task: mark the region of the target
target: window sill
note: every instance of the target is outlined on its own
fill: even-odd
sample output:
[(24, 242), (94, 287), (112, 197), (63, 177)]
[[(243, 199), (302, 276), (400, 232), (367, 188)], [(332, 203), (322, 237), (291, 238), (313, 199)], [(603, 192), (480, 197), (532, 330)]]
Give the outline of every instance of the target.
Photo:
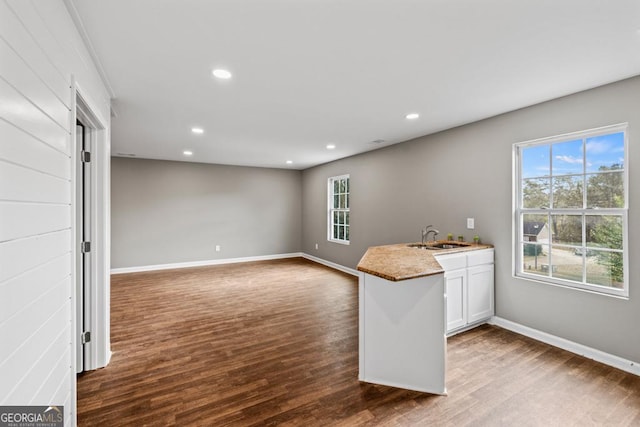
[(529, 275), (525, 273), (516, 273), (511, 276), (516, 279), (519, 279), (540, 284), (553, 286), (578, 291), (585, 292), (597, 295), (625, 300), (630, 300), (626, 289), (607, 288), (603, 286), (600, 290), (596, 285), (591, 286), (587, 285), (562, 283), (561, 281), (557, 280), (558, 281), (545, 280), (542, 278), (535, 275)]
[(331, 243), (335, 243), (343, 245), (350, 245), (350, 241), (337, 240), (331, 239), (326, 240)]

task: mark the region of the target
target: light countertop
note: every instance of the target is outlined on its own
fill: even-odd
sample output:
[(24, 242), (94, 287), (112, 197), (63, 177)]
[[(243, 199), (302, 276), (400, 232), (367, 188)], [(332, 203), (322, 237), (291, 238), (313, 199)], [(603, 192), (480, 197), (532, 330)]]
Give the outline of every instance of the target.
[[(438, 262), (434, 255), (439, 255), (493, 248), (490, 244), (470, 244), (466, 246), (449, 249), (427, 250), (408, 246), (409, 242), (400, 244), (370, 247), (359, 262), (357, 270), (392, 281), (399, 281), (444, 273), (444, 270)], [(435, 243), (448, 243), (445, 241), (439, 241)]]

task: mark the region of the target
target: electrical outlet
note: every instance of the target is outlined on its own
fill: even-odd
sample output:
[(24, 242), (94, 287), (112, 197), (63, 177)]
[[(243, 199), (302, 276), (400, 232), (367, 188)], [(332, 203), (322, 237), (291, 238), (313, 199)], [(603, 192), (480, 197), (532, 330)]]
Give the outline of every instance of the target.
[(215, 247), (215, 251), (218, 252), (222, 251), (221, 250), (221, 246), (220, 245), (216, 245)]
[(467, 218), (467, 229), (474, 229), (474, 218)]
[(319, 248), (319, 247), (318, 243), (315, 243), (315, 249), (318, 250)]

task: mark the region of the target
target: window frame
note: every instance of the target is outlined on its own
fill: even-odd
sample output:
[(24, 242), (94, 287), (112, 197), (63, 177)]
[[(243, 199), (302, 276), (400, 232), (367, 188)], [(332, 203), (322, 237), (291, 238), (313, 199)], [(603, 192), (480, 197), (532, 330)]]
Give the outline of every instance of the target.
[[(327, 196), (328, 205), (327, 214), (327, 240), (330, 242), (346, 245), (350, 245), (350, 189), (351, 191), (350, 174), (342, 174), (344, 175), (335, 176), (328, 178), (327, 189), (328, 187)], [(346, 193), (338, 193), (338, 195), (342, 194), (346, 194), (346, 207), (341, 207), (335, 208), (333, 202), (335, 193), (334, 192), (334, 182), (346, 179), (348, 184)], [(345, 224), (338, 224), (338, 226), (345, 226), (349, 232), (344, 234), (346, 238), (348, 234), (348, 238), (342, 239), (333, 236), (334, 222), (334, 212), (343, 212), (347, 214), (347, 219)]]
[[(515, 143), (512, 149), (513, 185), (512, 189), (513, 219), (512, 253), (513, 257), (513, 277), (531, 281), (609, 296), (619, 297), (628, 299), (629, 293), (628, 215), (629, 195), (629, 168), (628, 159), (629, 139), (628, 122), (613, 125)], [(581, 175), (585, 184), (583, 190), (583, 204), (581, 208), (523, 208), (523, 193), (522, 148), (550, 145), (582, 139), (584, 145), (584, 139), (623, 132), (624, 156), (622, 164), (624, 206), (619, 208), (590, 208), (586, 206), (588, 188), (586, 184), (586, 178), (595, 172), (587, 171), (584, 165)], [(546, 276), (539, 274), (528, 273), (524, 267), (524, 247), (525, 241), (523, 223), (522, 219), (524, 214), (545, 215), (550, 219), (553, 214), (560, 215), (580, 215), (585, 218), (582, 221), (582, 251), (587, 250), (585, 223), (588, 216), (617, 216), (621, 218), (622, 228), (622, 247), (621, 252), (623, 264), (623, 277), (622, 288), (587, 283), (585, 278), (586, 264), (583, 260), (583, 282), (579, 282), (552, 276), (553, 268), (549, 268)], [(553, 158), (549, 157), (550, 166), (548, 176), (553, 183), (553, 176), (559, 177), (568, 175), (554, 175), (552, 167)], [(563, 246), (562, 242), (553, 244), (553, 239), (549, 230), (550, 236), (548, 246), (550, 251), (553, 246)], [(565, 247), (574, 247), (569, 244), (564, 244)], [(553, 193), (553, 186), (548, 189)], [(584, 260), (588, 254), (583, 254)], [(552, 261), (548, 264), (553, 267)], [(547, 224), (552, 225), (548, 220)]]

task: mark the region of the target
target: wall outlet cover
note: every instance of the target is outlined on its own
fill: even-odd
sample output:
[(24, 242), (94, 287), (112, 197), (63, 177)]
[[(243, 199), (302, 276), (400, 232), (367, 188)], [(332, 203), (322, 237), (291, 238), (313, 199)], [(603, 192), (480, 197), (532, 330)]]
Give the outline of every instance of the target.
[(474, 229), (474, 218), (467, 218), (467, 229)]

